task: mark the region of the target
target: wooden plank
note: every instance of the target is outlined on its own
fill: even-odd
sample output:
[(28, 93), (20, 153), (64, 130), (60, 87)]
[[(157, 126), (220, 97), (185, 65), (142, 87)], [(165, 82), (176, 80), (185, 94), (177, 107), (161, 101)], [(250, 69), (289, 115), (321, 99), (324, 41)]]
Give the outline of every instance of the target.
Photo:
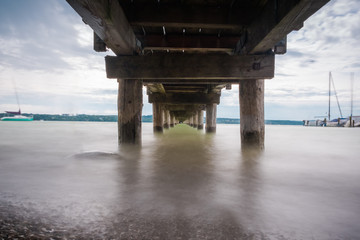
[(261, 16), (257, 18), (257, 20), (253, 22), (247, 30), (247, 39), (245, 45), (240, 47), (239, 52), (246, 54), (256, 54), (265, 52), (272, 48), (289, 33), (293, 30), (298, 30), (305, 20), (326, 4), (330, 0), (269, 0), (265, 6)]
[(71, 6), (94, 31), (116, 55), (131, 55), (140, 52), (140, 47), (133, 31), (122, 9), (117, 0), (66, 0)]
[(163, 55), (135, 56), (125, 56), (117, 57), (109, 56), (105, 57), (106, 63), (107, 78), (140, 79), (266, 79), (273, 78), (274, 74), (274, 55), (249, 55), (241, 56), (190, 54), (165, 54)]
[(204, 104), (215, 103), (219, 104), (220, 102), (220, 94), (216, 94), (192, 93), (186, 94), (188, 93), (175, 93), (161, 94), (156, 93), (148, 95), (149, 103), (157, 103), (168, 104), (166, 103), (173, 104)]

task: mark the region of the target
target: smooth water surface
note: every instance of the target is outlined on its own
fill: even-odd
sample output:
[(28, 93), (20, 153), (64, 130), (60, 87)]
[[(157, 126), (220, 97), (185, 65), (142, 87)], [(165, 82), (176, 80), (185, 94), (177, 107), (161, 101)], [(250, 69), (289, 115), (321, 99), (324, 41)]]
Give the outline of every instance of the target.
[[(33, 234), (34, 239), (49, 236), (53, 238), (82, 239), (92, 238), (117, 239), (360, 239), (360, 129), (338, 128), (317, 128), (298, 126), (266, 126), (266, 149), (262, 152), (240, 151), (239, 125), (218, 125), (216, 134), (208, 134), (185, 125), (179, 125), (159, 135), (152, 134), (152, 124), (143, 124), (143, 147), (117, 147), (117, 123), (53, 122), (30, 122), (26, 123), (0, 122), (0, 222), (15, 226), (12, 234)], [(5, 237), (10, 227), (2, 227), (0, 230)]]

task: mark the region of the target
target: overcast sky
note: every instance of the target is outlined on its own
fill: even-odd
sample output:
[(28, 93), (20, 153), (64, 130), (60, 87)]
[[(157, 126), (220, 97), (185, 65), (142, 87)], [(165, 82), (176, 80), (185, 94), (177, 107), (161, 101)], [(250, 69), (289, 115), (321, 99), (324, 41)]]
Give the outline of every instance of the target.
[[(109, 114), (117, 114), (117, 80), (106, 78), (104, 56), (113, 54), (112, 52), (97, 53), (92, 50), (92, 31), (64, 0), (0, 0), (0, 112), (18, 109), (15, 91), (17, 89), (22, 112), (30, 113)], [(276, 55), (275, 79), (265, 81), (265, 119), (282, 119), (295, 120), (312, 119), (316, 116), (325, 116), (328, 110), (328, 74), (332, 71), (336, 89), (344, 117), (350, 114), (351, 97), (350, 84), (350, 73), (354, 72), (354, 106), (353, 115), (360, 115), (360, 0), (333, 0), (306, 21), (303, 28), (288, 35), (287, 55)], [(234, 85), (232, 90), (223, 90), (220, 104), (218, 108), (218, 117), (239, 118), (238, 86)], [(151, 115), (151, 105), (147, 103), (147, 97), (144, 89), (144, 102), (143, 115)], [(332, 97), (331, 106), (332, 117), (339, 117), (335, 97)]]

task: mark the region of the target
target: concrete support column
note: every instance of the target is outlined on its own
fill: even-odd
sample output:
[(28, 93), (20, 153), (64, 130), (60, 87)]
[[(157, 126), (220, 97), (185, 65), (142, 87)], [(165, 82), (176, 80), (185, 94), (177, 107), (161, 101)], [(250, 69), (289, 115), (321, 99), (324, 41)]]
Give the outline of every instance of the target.
[(169, 129), (170, 125), (170, 116), (169, 111), (164, 109), (163, 111), (164, 115), (164, 127), (165, 129)]
[(199, 130), (203, 130), (204, 125), (203, 127), (204, 117), (203, 110), (199, 110), (197, 114), (198, 114), (198, 128)]
[(192, 115), (189, 119), (189, 124), (192, 128), (193, 124), (193, 117)]
[(194, 120), (193, 126), (194, 128), (198, 128), (198, 116), (197, 112), (196, 112), (193, 117), (193, 122)]
[(159, 103), (154, 102), (152, 105), (153, 109), (153, 128), (154, 132), (163, 132), (163, 114), (161, 104)]
[(206, 132), (209, 133), (216, 132), (216, 122), (217, 104), (215, 103), (213, 104), (207, 104), (206, 107)]
[(141, 144), (141, 128), (142, 106), (142, 80), (132, 80), (118, 79), (119, 86), (118, 93), (118, 140), (119, 144)]
[(264, 146), (264, 137), (265, 133), (264, 118), (264, 80), (241, 80), (239, 89), (240, 109), (240, 121), (241, 143), (241, 147), (253, 147), (262, 149)]

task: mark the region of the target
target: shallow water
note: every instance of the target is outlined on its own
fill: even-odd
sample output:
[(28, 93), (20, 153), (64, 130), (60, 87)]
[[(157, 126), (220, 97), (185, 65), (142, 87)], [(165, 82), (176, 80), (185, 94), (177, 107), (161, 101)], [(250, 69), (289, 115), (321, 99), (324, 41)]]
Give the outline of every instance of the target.
[[(88, 238), (143, 239), (360, 239), (360, 233), (360, 129), (336, 128), (308, 128), (300, 126), (266, 126), (266, 141), (265, 150), (261, 152), (240, 151), (239, 125), (218, 125), (216, 134), (209, 135), (185, 125), (179, 125), (161, 135), (153, 135), (151, 124), (143, 124), (143, 147), (118, 147), (116, 123), (52, 122), (34, 122), (24, 123), (0, 122), (0, 220), (9, 227), (0, 228), (3, 235), (12, 236), (33, 234), (32, 238), (63, 238), (84, 239)], [(12, 224), (14, 233), (9, 234)]]

